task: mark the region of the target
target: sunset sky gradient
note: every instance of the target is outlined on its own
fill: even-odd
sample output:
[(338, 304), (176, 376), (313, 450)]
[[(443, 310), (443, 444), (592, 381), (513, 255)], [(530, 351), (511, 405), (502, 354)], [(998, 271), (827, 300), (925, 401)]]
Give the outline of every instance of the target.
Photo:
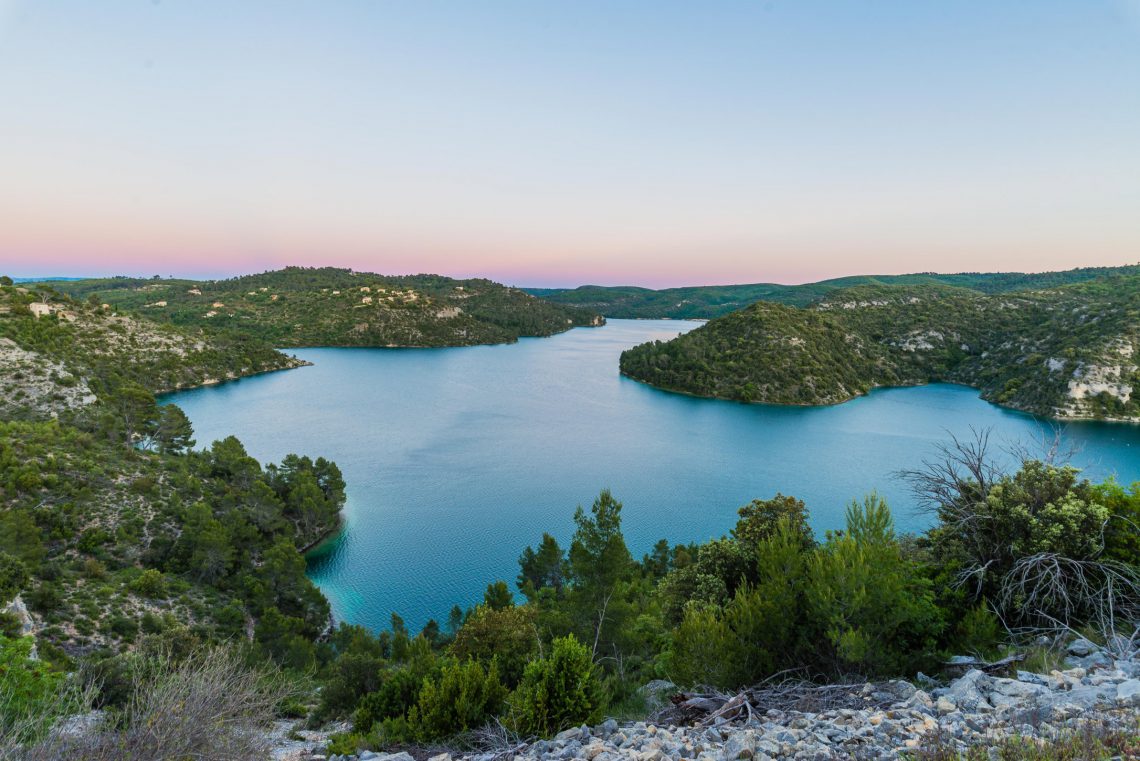
[(484, 276), (519, 285), (638, 284), (653, 286), (760, 281), (801, 282), (846, 274), (981, 270), (1038, 270), (1140, 262), (1140, 0), (964, 0), (956, 2), (818, 0), (452, 0), (228, 0), (0, 0), (0, 273), (22, 276), (125, 274), (222, 277), (292, 264), (345, 266), (380, 272)]

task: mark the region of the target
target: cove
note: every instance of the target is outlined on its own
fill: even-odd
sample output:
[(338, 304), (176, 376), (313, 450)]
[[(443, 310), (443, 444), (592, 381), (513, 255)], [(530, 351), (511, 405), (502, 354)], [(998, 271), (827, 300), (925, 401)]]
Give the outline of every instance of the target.
[[(725, 533), (734, 523), (738, 506), (779, 491), (806, 500), (816, 532), (841, 527), (846, 503), (875, 489), (889, 500), (900, 530), (921, 530), (928, 522), (895, 472), (917, 466), (948, 434), (969, 435), (971, 426), (992, 428), (994, 441), (1032, 443), (1051, 436), (1049, 423), (981, 401), (973, 389), (943, 384), (885, 390), (833, 407), (775, 407), (693, 398), (660, 391), (618, 375), (618, 356), (623, 349), (648, 340), (665, 340), (698, 326), (696, 322), (611, 320), (607, 325), (509, 345), (438, 349), (307, 349), (294, 352), (314, 365), (168, 395), (192, 419), (199, 445), (233, 434), (262, 462), (277, 461), (290, 452), (327, 457), (339, 463), (348, 485), (345, 531), (310, 556), (310, 575), (329, 598), (338, 619), (385, 629), (394, 610), (416, 631), (431, 617), (444, 622), (452, 605), (477, 603), (488, 581), (505, 578), (513, 586), (519, 553), (549, 531), (566, 546), (576, 504), (588, 506), (604, 486), (624, 503), (623, 524), (628, 545), (638, 557), (658, 539), (700, 541)], [(1140, 425), (1068, 423), (1065, 438), (1080, 449), (1075, 461), (1094, 479), (1140, 480)]]

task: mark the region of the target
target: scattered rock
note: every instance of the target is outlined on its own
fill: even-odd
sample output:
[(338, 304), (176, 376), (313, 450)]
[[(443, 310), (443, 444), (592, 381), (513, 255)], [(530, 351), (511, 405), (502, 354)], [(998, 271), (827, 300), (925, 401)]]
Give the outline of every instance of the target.
[(723, 751), (723, 755), (726, 761), (733, 761), (736, 759), (750, 759), (754, 756), (755, 750), (755, 741), (751, 732), (734, 732), (725, 743)]
[(1130, 679), (1121, 683), (1116, 686), (1116, 700), (1117, 704), (1123, 707), (1131, 707), (1140, 708), (1140, 679)]
[(1086, 638), (1078, 638), (1069, 644), (1066, 651), (1071, 655), (1079, 657), (1087, 656), (1099, 650), (1097, 646)]

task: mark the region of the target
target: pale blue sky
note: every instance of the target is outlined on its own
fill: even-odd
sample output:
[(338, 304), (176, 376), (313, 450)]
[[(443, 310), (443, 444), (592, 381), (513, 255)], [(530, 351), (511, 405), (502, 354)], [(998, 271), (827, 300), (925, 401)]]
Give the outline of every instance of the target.
[(322, 2), (0, 0), (0, 268), (15, 274), (121, 273), (230, 274), (288, 264), (334, 264), (378, 271), (483, 275), (521, 284), (795, 282), (851, 273), (1055, 268), (1140, 261), (1140, 4), (1121, 0), (685, 2), (662, 0)]

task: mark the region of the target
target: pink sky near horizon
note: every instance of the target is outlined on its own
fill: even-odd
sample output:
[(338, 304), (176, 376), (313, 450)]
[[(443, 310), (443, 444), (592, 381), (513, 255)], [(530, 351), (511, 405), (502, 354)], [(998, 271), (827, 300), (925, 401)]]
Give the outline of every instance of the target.
[(803, 283), (848, 275), (978, 271), (1040, 271), (1131, 264), (1140, 262), (1140, 251), (1133, 241), (1092, 230), (1061, 230), (1046, 224), (1012, 233), (950, 224), (954, 232), (922, 243), (917, 237), (868, 231), (823, 230), (813, 235), (791, 232), (755, 240), (702, 240), (698, 230), (687, 240), (648, 242), (616, 239), (611, 243), (561, 237), (552, 245), (504, 236), (490, 244), (466, 244), (449, 236), (412, 235), (387, 243), (363, 243), (331, 230), (306, 239), (302, 232), (224, 229), (191, 226), (189, 234), (171, 234), (177, 226), (159, 219), (148, 225), (117, 225), (109, 215), (91, 225), (60, 230), (49, 223), (0, 227), (0, 271), (17, 277), (130, 275), (222, 278), (294, 265), (343, 267), (386, 274), (434, 273), (455, 277), (485, 277), (510, 284), (540, 287), (569, 287), (585, 284), (666, 287), (760, 282)]

